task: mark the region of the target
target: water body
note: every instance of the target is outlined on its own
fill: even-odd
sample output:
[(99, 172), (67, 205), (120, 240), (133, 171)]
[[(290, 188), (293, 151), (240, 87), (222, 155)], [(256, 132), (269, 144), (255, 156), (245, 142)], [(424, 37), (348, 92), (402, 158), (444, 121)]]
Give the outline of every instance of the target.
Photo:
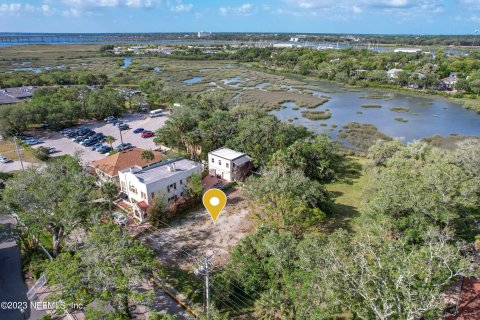
[(195, 77), (182, 81), (186, 84), (194, 84), (199, 82), (203, 80), (205, 78), (203, 77)]
[[(362, 89), (358, 92), (352, 92), (339, 85), (329, 84), (327, 88), (323, 93), (321, 87), (313, 93), (318, 96), (327, 96), (332, 97), (328, 102), (315, 109), (300, 108), (299, 110), (293, 110), (297, 105), (291, 102), (283, 104), (283, 109), (270, 112), (283, 121), (288, 121), (295, 125), (302, 125), (315, 133), (323, 133), (335, 138), (338, 131), (349, 122), (356, 122), (374, 125), (382, 132), (389, 136), (402, 138), (407, 142), (435, 135), (445, 136), (453, 134), (480, 136), (480, 115), (471, 110), (465, 109), (462, 105), (440, 98), (412, 96), (390, 91), (370, 89)], [(332, 114), (332, 118), (325, 120), (310, 120), (303, 117), (300, 111), (307, 110), (327, 110)], [(395, 112), (389, 109), (396, 107), (408, 108), (409, 112)], [(383, 106), (380, 108), (362, 108), (363, 104), (377, 104)], [(388, 99), (368, 99), (373, 95), (388, 95)], [(394, 118), (402, 118), (404, 122), (399, 121)], [(294, 117), (299, 119), (291, 121)], [(331, 127), (335, 125), (339, 126), (337, 128)]]
[(132, 62), (132, 58), (130, 57), (126, 57), (124, 60), (124, 66), (123, 64), (122, 68), (128, 68), (128, 67)]

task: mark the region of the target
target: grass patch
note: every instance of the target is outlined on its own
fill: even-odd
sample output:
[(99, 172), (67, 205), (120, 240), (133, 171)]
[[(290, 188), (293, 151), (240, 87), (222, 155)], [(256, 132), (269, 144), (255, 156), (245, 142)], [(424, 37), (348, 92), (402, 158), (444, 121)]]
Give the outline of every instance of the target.
[(389, 100), (393, 99), (389, 94), (383, 93), (370, 93), (369, 95), (361, 96), (360, 99), (377, 100)]
[(406, 119), (401, 117), (397, 117), (396, 119), (395, 117), (395, 121), (401, 122), (405, 122), (403, 123), (410, 121)]
[(338, 174), (338, 180), (333, 183), (326, 185), (326, 190), (330, 192), (334, 200), (333, 214), (327, 217), (324, 222), (322, 228), (326, 232), (332, 232), (338, 228), (342, 228), (348, 230), (352, 230), (352, 220), (359, 215), (359, 209), (363, 204), (365, 198), (363, 192), (364, 187), (367, 180), (367, 176), (364, 171), (364, 167), (368, 159), (360, 157), (346, 157), (342, 162), (340, 166), (340, 170)]
[(389, 141), (393, 139), (379, 131), (376, 127), (371, 124), (361, 124), (357, 122), (350, 122), (338, 131), (338, 137), (346, 140), (350, 144), (360, 150), (365, 151), (379, 140)]
[(362, 104), (361, 107), (364, 108), (368, 109), (372, 108), (376, 109), (375, 108), (379, 109), (377, 108), (382, 108), (382, 106), (378, 104)]
[(297, 106), (296, 106), (292, 108), (292, 110), (296, 110), (294, 111), (301, 109)]
[(329, 119), (331, 118), (331, 114), (330, 112), (322, 111), (302, 111), (301, 113), (303, 117), (304, 117), (310, 120), (324, 120)]
[(410, 111), (411, 110), (407, 107), (393, 107), (389, 109), (391, 111), (401, 113), (406, 113)]

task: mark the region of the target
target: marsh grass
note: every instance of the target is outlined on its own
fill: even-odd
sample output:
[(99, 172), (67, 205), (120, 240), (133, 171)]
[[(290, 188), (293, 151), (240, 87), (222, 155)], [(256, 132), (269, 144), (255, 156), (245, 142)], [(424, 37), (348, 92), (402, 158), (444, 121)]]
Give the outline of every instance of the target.
[(331, 118), (331, 114), (330, 112), (322, 111), (302, 111), (301, 113), (303, 117), (304, 117), (310, 120), (326, 120)]

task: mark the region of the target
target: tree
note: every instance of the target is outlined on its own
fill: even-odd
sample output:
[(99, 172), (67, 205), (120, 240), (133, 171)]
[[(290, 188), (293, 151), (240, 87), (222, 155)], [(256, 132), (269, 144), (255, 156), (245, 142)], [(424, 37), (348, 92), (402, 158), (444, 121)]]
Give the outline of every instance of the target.
[(113, 143), (117, 140), (112, 136), (108, 136), (105, 138), (105, 142), (109, 144), (112, 149), (113, 149)]
[(262, 177), (251, 177), (247, 179), (245, 186), (246, 195), (248, 200), (252, 203), (252, 207), (258, 219), (265, 223), (268, 223), (277, 227), (300, 235), (306, 229), (315, 225), (327, 214), (331, 212), (332, 203), (328, 193), (319, 182), (308, 179), (301, 170), (288, 170), (278, 167), (272, 167), (262, 170)]
[(328, 137), (323, 135), (319, 135), (312, 139), (298, 140), (287, 148), (278, 151), (272, 156), (271, 164), (284, 167), (288, 170), (293, 170), (297, 169), (302, 171), (310, 179), (321, 181), (330, 181), (334, 179), (336, 174), (337, 166), (339, 159), (337, 144)]
[(166, 222), (168, 221), (169, 215), (166, 203), (167, 198), (165, 194), (157, 194), (151, 199), (151, 203), (146, 212), (148, 220), (151, 224), (157, 227), (163, 227)]
[(28, 228), (30, 232), (37, 234), (46, 230), (52, 235), (53, 256), (58, 256), (60, 246), (65, 237), (73, 230), (87, 225), (94, 208), (91, 202), (93, 198), (93, 178), (85, 175), (77, 159), (69, 157), (49, 162), (45, 168), (29, 168), (20, 172), (13, 178), (7, 181), (3, 196), (3, 202), (17, 212), (21, 220)]
[(144, 150), (141, 154), (141, 159), (147, 161), (147, 166), (150, 161), (154, 160), (155, 156), (153, 152), (150, 150)]
[(192, 199), (199, 200), (201, 199), (203, 192), (202, 178), (201, 174), (192, 174), (187, 180), (187, 184), (185, 188), (185, 192), (188, 197)]
[(130, 316), (129, 303), (145, 303), (152, 297), (152, 292), (146, 292), (141, 288), (152, 275), (155, 264), (153, 252), (141, 243), (134, 240), (117, 225), (111, 224), (101, 224), (95, 226), (86, 238), (82, 248), (73, 253), (67, 252), (62, 253), (58, 258), (53, 260), (47, 265), (46, 274), (50, 285), (58, 286), (59, 292), (52, 295), (51, 299), (56, 300), (61, 299), (67, 303), (82, 303), (87, 304), (93, 301), (101, 302), (112, 307), (118, 316), (114, 319)]
[(109, 205), (109, 209), (110, 215), (112, 212), (112, 204), (116, 197), (117, 197), (119, 190), (118, 186), (113, 182), (111, 181), (106, 181), (108, 182), (103, 182), (101, 186), (101, 192), (103, 196), (107, 199)]

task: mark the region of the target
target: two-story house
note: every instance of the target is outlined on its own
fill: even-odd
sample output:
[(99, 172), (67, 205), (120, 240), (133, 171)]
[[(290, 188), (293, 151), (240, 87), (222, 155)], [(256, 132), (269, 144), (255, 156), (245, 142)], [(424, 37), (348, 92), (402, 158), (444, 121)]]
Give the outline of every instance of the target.
[(253, 166), (253, 159), (244, 153), (238, 152), (234, 150), (226, 148), (222, 148), (215, 150), (208, 153), (208, 160), (209, 174), (216, 177), (230, 182), (233, 181), (243, 180), (246, 176)]
[(202, 164), (186, 159), (175, 159), (143, 168), (136, 166), (119, 171), (119, 177), (121, 192), (125, 201), (131, 205), (134, 217), (143, 222), (145, 218), (148, 207), (154, 198), (165, 196), (165, 204), (174, 199), (183, 195), (188, 178), (193, 174), (200, 174), (203, 169)]

